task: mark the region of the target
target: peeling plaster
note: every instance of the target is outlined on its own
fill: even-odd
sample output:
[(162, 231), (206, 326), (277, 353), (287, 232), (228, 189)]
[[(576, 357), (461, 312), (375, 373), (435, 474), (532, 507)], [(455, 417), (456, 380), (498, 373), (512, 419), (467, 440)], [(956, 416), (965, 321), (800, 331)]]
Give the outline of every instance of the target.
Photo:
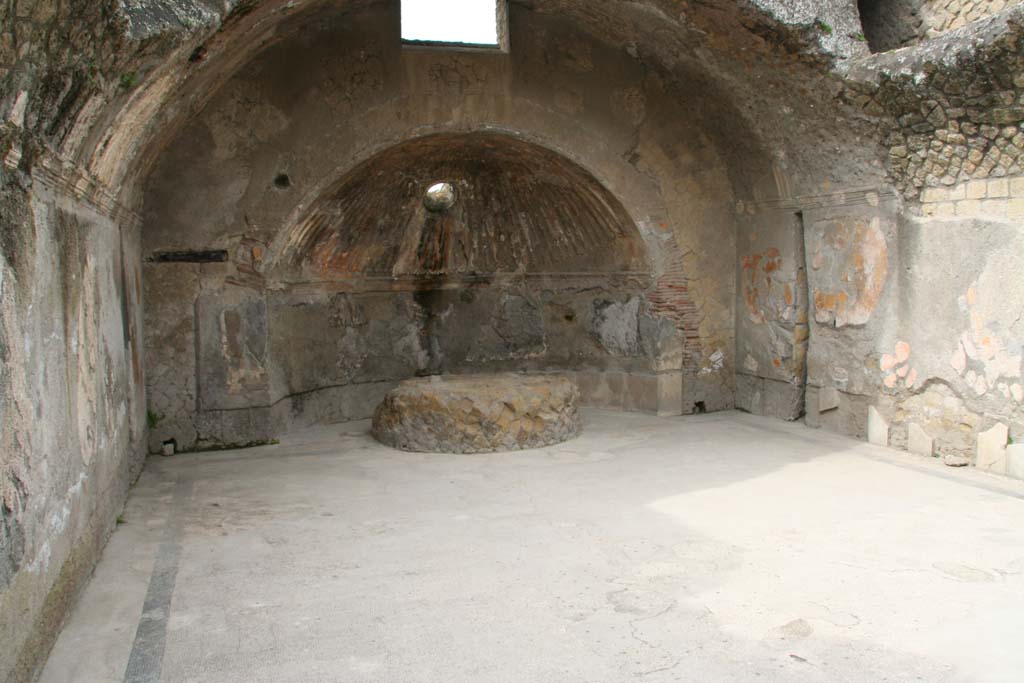
[(866, 324), (878, 304), (887, 282), (888, 272), (888, 246), (878, 218), (868, 220), (857, 218), (831, 221), (816, 225), (811, 233), (809, 249), (811, 269), (816, 273), (815, 283), (835, 283), (831, 288), (822, 284), (813, 290), (814, 316), (817, 323), (831, 323), (838, 327)]

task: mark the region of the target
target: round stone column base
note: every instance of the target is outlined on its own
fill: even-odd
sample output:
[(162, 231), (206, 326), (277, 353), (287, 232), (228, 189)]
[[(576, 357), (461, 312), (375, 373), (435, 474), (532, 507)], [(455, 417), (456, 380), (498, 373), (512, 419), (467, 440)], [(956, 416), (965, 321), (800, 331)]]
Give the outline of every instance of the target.
[(373, 434), (383, 444), (406, 451), (449, 453), (481, 453), (539, 448), (563, 442), (579, 436), (582, 430), (579, 391), (574, 382), (563, 376), (497, 374), (422, 378), (404, 381), (388, 394), (376, 410), (373, 420)]

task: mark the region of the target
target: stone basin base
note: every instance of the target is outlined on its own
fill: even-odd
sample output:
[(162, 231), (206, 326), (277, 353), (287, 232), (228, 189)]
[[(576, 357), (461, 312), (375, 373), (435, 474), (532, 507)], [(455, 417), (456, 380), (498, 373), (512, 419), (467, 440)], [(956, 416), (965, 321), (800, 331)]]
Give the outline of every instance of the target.
[(563, 376), (533, 376), (509, 374), (421, 378), (404, 381), (387, 395), (373, 415), (373, 433), (380, 442), (398, 449), (417, 452), (460, 453), (481, 453), (539, 448), (563, 442), (579, 436), (582, 430), (578, 389), (574, 382)]

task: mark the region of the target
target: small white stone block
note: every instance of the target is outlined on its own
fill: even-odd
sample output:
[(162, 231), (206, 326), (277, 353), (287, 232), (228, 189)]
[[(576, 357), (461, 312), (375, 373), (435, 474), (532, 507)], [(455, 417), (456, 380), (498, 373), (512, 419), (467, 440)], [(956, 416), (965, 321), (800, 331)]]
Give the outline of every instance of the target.
[(908, 450), (913, 453), (930, 457), (934, 456), (934, 439), (927, 434), (920, 426), (914, 423), (910, 423), (908, 429)]
[(981, 200), (977, 199), (969, 199), (956, 202), (956, 216), (973, 216), (978, 215), (981, 211), (982, 205)]
[(1024, 198), (1015, 198), (1009, 202), (1007, 208), (1007, 216), (1010, 218), (1024, 218)]
[(1002, 474), (1006, 472), (1006, 449), (1008, 438), (1008, 425), (997, 423), (994, 427), (978, 435), (977, 441), (976, 460), (975, 464), (977, 468)]
[(1015, 443), (1006, 447), (1005, 453), (1006, 461), (1006, 474), (1011, 477), (1024, 480), (1024, 443), (1019, 444)]
[(819, 390), (818, 400), (819, 406), (819, 414), (840, 408), (840, 394), (838, 389), (834, 387), (824, 387)]
[(868, 413), (868, 441), (875, 445), (884, 446), (888, 446), (889, 442), (889, 425), (882, 416), (880, 412), (874, 406), (870, 406)]
[(988, 180), (987, 191), (987, 198), (1001, 198), (1009, 196), (1009, 186), (1007, 178), (1000, 178), (998, 179), (992, 179)]

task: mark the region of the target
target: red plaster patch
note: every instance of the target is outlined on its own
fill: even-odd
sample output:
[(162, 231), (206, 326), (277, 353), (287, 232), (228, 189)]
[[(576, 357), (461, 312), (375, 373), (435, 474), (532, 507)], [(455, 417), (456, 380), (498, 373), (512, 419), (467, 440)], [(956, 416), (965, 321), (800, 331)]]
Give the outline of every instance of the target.
[(906, 342), (900, 341), (895, 345), (895, 351), (896, 361), (899, 363), (904, 363), (909, 359), (911, 351), (910, 345)]

